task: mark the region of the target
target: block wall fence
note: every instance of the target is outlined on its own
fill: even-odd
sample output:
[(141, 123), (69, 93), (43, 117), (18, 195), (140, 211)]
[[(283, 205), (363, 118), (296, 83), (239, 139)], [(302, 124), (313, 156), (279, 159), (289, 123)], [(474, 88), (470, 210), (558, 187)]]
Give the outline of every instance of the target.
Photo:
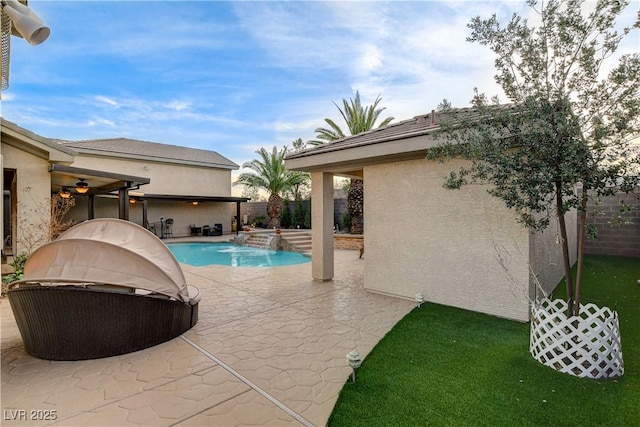
[[(598, 239), (585, 241), (585, 253), (599, 255), (611, 255), (636, 258), (640, 258), (640, 191), (637, 192), (630, 194), (621, 193), (611, 196), (604, 197), (598, 201), (592, 200), (588, 207), (587, 223), (595, 226), (598, 232)], [(267, 202), (241, 203), (241, 216), (248, 215), (249, 223), (257, 216), (267, 216)], [(342, 219), (346, 209), (346, 199), (334, 199), (334, 222), (342, 228)], [(309, 201), (302, 202), (305, 209), (309, 210)], [(290, 208), (293, 214), (296, 205), (291, 201)], [(231, 216), (235, 216), (235, 204), (231, 210)]]
[[(247, 215), (248, 223), (252, 223), (255, 218), (259, 216), (267, 217), (267, 202), (251, 202), (247, 203), (241, 203), (241, 221), (244, 221), (244, 216)], [(346, 199), (334, 199), (334, 223), (338, 225), (342, 230), (342, 219), (346, 209)], [(307, 212), (310, 207), (310, 200), (303, 200), (303, 207)], [(290, 201), (289, 206), (292, 216), (296, 206), (295, 202)], [(231, 209), (232, 219), (236, 214), (236, 207), (234, 203)]]
[(592, 200), (588, 206), (587, 223), (595, 226), (598, 233), (597, 240), (585, 240), (585, 254), (611, 255), (636, 258), (640, 258), (640, 192), (630, 194), (620, 193), (612, 196), (608, 196), (596, 201)]

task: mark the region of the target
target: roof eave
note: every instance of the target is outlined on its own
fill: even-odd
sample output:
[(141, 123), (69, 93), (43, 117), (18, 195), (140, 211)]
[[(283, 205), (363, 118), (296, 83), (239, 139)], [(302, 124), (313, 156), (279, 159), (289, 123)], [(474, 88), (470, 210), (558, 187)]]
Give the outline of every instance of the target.
[(125, 153), (88, 148), (74, 147), (74, 148), (79, 154), (83, 154), (101, 157), (124, 158), (129, 159), (142, 160), (152, 162), (172, 164), (187, 165), (203, 167), (210, 167), (228, 170), (238, 170), (240, 166), (232, 162), (223, 164), (219, 163), (205, 162), (189, 160), (176, 159), (157, 156), (142, 155), (138, 154)]
[(77, 152), (70, 148), (61, 146), (53, 141), (29, 131), (3, 118), (1, 121), (2, 142), (45, 159), (51, 162), (62, 163), (72, 163)]
[(314, 150), (295, 154), (286, 158), (287, 169), (307, 172), (328, 171), (352, 171), (367, 166), (400, 161), (421, 159), (426, 156), (427, 150), (436, 146), (439, 142), (431, 136), (430, 132), (417, 132), (414, 136), (404, 135), (398, 138), (394, 138), (369, 141), (357, 144), (341, 144), (334, 147), (326, 146), (324, 150)]

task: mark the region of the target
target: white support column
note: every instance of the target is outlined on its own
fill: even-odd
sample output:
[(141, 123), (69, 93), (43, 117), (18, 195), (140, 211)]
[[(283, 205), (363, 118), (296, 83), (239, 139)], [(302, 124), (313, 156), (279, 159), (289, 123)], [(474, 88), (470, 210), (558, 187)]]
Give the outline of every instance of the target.
[(334, 271), (334, 203), (333, 174), (321, 172), (311, 172), (312, 188), (312, 275), (313, 279), (317, 281), (329, 281), (333, 279)]

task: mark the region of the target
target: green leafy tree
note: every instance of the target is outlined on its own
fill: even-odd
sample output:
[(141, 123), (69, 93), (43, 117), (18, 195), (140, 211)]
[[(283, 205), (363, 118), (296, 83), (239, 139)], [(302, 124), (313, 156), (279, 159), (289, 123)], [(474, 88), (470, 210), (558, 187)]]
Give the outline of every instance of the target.
[(250, 169), (252, 172), (245, 172), (240, 174), (234, 185), (244, 185), (251, 188), (263, 189), (269, 193), (267, 208), (267, 213), (270, 219), (267, 227), (279, 227), (282, 210), (282, 195), (296, 186), (301, 184), (301, 180), (308, 179), (305, 174), (297, 172), (289, 171), (285, 168), (284, 159), (287, 153), (287, 148), (286, 146), (279, 150), (275, 146), (270, 153), (263, 148), (256, 151), (260, 158), (243, 164), (243, 168)]
[(298, 152), (303, 151), (306, 145), (306, 143), (301, 139), (303, 138), (296, 138), (292, 143), (293, 148), (294, 152)]
[[(356, 97), (348, 101), (343, 98), (343, 109), (334, 102), (346, 124), (350, 135), (356, 135), (370, 130), (374, 128), (381, 114), (386, 108), (377, 108), (382, 98), (378, 96), (372, 105), (363, 106), (361, 102), (359, 92), (356, 92)], [(359, 179), (352, 179), (350, 184), (347, 202), (347, 207), (352, 219), (351, 233), (360, 234), (364, 232), (363, 210), (364, 193), (363, 195), (364, 188), (363, 181)], [(320, 145), (342, 139), (347, 136), (339, 125), (338, 125), (331, 119), (325, 117), (325, 122), (330, 126), (327, 128), (320, 127), (315, 129), (317, 139), (309, 141), (309, 145)], [(395, 117), (388, 117), (381, 121), (377, 127), (386, 127)]]
[(296, 202), (296, 206), (294, 211), (292, 223), (294, 227), (299, 228), (303, 228), (304, 226), (305, 211), (302, 200), (299, 198)]
[[(501, 26), (495, 15), (488, 19), (475, 18), (467, 25), (471, 30), (469, 41), (490, 47), (495, 54), (496, 78), (512, 104), (504, 105), (495, 97), (490, 100), (476, 90), (471, 109), (452, 110), (446, 101), (441, 106), (441, 136), (448, 141), (429, 154), (431, 158), (461, 157), (470, 160), (470, 165), (450, 174), (445, 187), (456, 188), (471, 182), (490, 183), (490, 194), (502, 199), (509, 208), (516, 209), (518, 220), (534, 230), (543, 230), (553, 218), (558, 222), (563, 255), (569, 310), (568, 315), (578, 315), (580, 306), (587, 205), (589, 198), (614, 193), (620, 189), (629, 192), (636, 188), (640, 171), (639, 148), (631, 143), (631, 138), (640, 134), (640, 53), (621, 55), (616, 64), (609, 64), (622, 39), (634, 29), (640, 28), (640, 20), (618, 33), (615, 29), (616, 20), (629, 4), (628, 0), (598, 0), (590, 10), (579, 0), (537, 2), (530, 0), (529, 4), (540, 16), (540, 26), (533, 27), (515, 13), (505, 27)], [(578, 265), (576, 279), (572, 277), (565, 216), (573, 209), (578, 209)], [(576, 189), (580, 184), (584, 190), (580, 194)]]
[(287, 228), (291, 227), (292, 223), (292, 216), (290, 208), (290, 203), (288, 199), (284, 199), (284, 204), (283, 211), (281, 219), (281, 227), (286, 228)]
[(308, 209), (305, 210), (304, 215), (304, 220), (303, 222), (304, 228), (309, 229), (313, 228), (312, 227), (311, 210), (311, 200), (309, 200), (309, 202)]

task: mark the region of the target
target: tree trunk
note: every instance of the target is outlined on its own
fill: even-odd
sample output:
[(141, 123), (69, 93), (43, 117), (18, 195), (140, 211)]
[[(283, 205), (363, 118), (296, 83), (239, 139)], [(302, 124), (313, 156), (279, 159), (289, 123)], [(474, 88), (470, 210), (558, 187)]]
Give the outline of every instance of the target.
[(575, 294), (573, 312), (574, 317), (580, 314), (581, 289), (583, 272), (584, 258), (584, 242), (586, 235), (587, 200), (588, 202), (587, 188), (583, 186), (582, 193), (581, 203), (578, 220), (578, 234), (577, 263), (577, 274), (575, 288)]
[(268, 200), (267, 209), (267, 213), (270, 219), (268, 226), (269, 228), (280, 227), (280, 219), (282, 212), (282, 198), (276, 194), (271, 194)]
[(363, 234), (364, 232), (363, 210), (364, 198), (364, 187), (363, 180), (359, 179), (351, 179), (351, 181), (347, 201), (347, 208), (352, 221), (350, 233), (353, 234)]
[(570, 317), (573, 315), (574, 299), (574, 289), (569, 252), (566, 226), (564, 212), (564, 208), (562, 194), (562, 181), (555, 181), (556, 197), (556, 210), (558, 218), (560, 230), (560, 234), (563, 256), (563, 263), (566, 283), (567, 297), (567, 301), (568, 305), (567, 310), (567, 316)]

